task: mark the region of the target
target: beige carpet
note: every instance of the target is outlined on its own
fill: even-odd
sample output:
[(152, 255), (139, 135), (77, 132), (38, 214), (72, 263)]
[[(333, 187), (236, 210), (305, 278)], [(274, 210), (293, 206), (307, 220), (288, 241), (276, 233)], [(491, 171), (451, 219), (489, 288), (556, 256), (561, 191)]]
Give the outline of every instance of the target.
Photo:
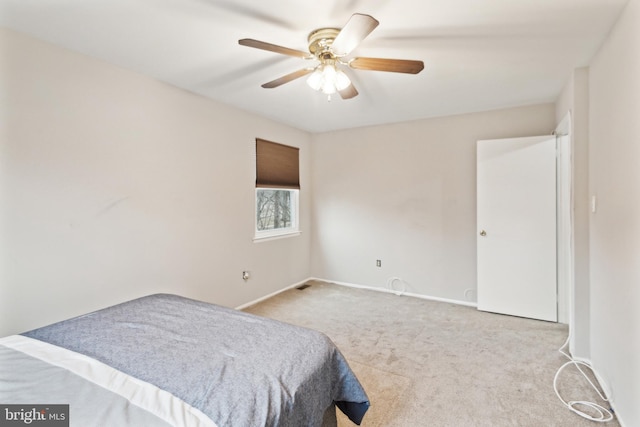
[[(566, 360), (557, 350), (565, 341), (568, 331), (565, 325), (481, 312), (473, 308), (313, 281), (305, 290), (292, 289), (248, 308), (245, 311), (322, 331), (333, 340), (345, 356), (369, 395), (371, 406), (363, 421), (362, 426), (406, 427), (421, 426), (619, 426), (616, 421), (600, 424), (584, 419), (565, 408), (555, 395), (552, 384), (556, 371)], [(568, 368), (561, 377), (560, 392), (565, 399), (600, 401), (584, 380)], [(337, 421), (340, 427), (353, 426), (351, 422), (339, 412)]]

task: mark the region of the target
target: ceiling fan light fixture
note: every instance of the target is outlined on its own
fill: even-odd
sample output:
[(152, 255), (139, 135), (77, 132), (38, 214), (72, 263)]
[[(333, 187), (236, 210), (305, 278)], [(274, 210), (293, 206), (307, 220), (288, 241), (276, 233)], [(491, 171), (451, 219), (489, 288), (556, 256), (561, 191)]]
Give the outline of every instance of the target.
[(323, 77), (321, 67), (323, 66), (318, 66), (314, 71), (307, 79), (307, 84), (313, 89), (317, 91), (320, 90), (323, 84)]
[(324, 64), (320, 64), (308, 78), (307, 83), (311, 88), (317, 91), (320, 91), (327, 95), (331, 95), (348, 87), (352, 83), (348, 77), (342, 70), (338, 70), (335, 64)]
[(322, 71), (323, 83), (321, 89), (323, 93), (328, 95), (337, 92), (336, 85), (336, 79), (337, 71), (334, 65), (325, 65)]

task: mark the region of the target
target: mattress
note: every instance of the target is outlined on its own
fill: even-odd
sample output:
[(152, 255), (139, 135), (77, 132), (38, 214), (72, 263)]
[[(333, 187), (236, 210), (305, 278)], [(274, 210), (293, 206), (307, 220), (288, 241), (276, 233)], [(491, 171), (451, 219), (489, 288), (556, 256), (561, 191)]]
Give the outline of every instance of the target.
[(356, 424), (360, 424), (370, 404), (367, 395), (342, 354), (327, 336), (319, 332), (207, 303), (170, 294), (157, 294), (134, 300), (18, 335), (0, 339), (0, 404), (68, 404), (70, 425), (85, 426), (123, 425), (142, 426), (166, 425), (205, 426), (321, 426), (336, 405)]

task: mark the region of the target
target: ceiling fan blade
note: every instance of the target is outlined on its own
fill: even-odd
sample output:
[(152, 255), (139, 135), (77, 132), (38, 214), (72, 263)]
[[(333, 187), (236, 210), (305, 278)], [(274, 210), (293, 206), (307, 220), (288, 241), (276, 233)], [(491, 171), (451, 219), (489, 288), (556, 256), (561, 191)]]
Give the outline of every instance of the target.
[(403, 73), (416, 74), (424, 69), (424, 65), (423, 61), (394, 59), (378, 58), (355, 58), (347, 63), (352, 69), (367, 70), (382, 71)]
[(343, 56), (348, 54), (379, 25), (379, 21), (368, 15), (362, 14), (353, 14), (332, 43), (331, 48), (332, 52), (337, 56)]
[(293, 49), (288, 48), (265, 42), (253, 39), (241, 39), (237, 42), (241, 45), (274, 52), (279, 54), (288, 55), (300, 58), (308, 59), (313, 57), (309, 53)]
[(348, 87), (338, 92), (343, 99), (350, 99), (358, 95), (358, 92), (352, 83)]
[(306, 68), (288, 74), (279, 78), (261, 85), (264, 88), (274, 88), (304, 76), (314, 71), (315, 70)]

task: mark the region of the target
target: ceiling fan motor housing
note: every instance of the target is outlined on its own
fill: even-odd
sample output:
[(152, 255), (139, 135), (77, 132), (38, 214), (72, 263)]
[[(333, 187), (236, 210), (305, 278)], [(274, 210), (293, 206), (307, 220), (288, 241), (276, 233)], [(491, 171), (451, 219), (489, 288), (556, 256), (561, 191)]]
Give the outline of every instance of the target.
[(308, 36), (309, 50), (312, 54), (320, 59), (333, 59), (335, 56), (330, 49), (335, 39), (341, 30), (337, 28), (323, 28), (312, 31)]

